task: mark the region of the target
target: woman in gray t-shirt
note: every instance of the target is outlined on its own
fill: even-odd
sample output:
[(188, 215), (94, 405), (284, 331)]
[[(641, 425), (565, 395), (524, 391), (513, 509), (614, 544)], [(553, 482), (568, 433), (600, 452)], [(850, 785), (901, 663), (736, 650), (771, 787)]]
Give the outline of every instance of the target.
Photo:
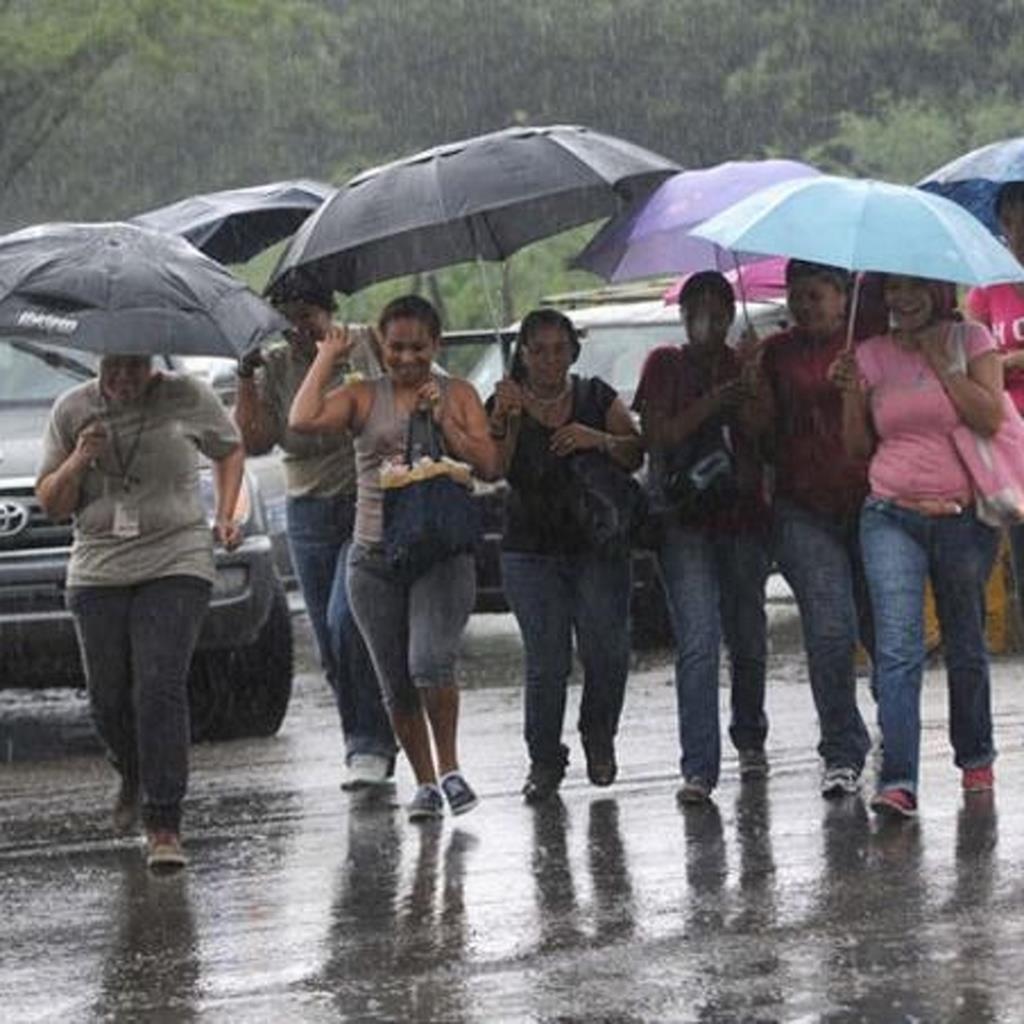
[(431, 303), (414, 295), (391, 300), (382, 313), (378, 325), (386, 374), (382, 379), (331, 388), (336, 364), (350, 346), (346, 332), (338, 327), (318, 343), (318, 353), (294, 400), (289, 417), (290, 428), (304, 433), (347, 431), (355, 435), (358, 475), (355, 541), (349, 556), (348, 590), (355, 618), (370, 650), (395, 732), (419, 785), (408, 810), (412, 822), (441, 816), (446, 797), (453, 814), (466, 813), (478, 799), (460, 771), (457, 749), (458, 695), (453, 671), (458, 640), (474, 604), (475, 582), (472, 554), (457, 554), (440, 561), (412, 582), (402, 578), (384, 556), (381, 472), (387, 459), (403, 453), (408, 422), (414, 412), (430, 410), (446, 450), (485, 479), (495, 479), (501, 471), (500, 457), (488, 433), (486, 415), (476, 392), (468, 382), (435, 374), (433, 364), (441, 343), (441, 322)]
[(122, 779), (114, 814), (115, 827), (126, 832), (135, 826), (140, 800), (151, 868), (173, 868), (185, 865), (179, 835), (182, 802), (187, 784), (189, 729), (187, 673), (215, 576), (210, 529), (199, 495), (199, 453), (211, 459), (217, 498), (213, 536), (230, 549), (241, 541), (240, 528), (234, 520), (245, 458), (234, 426), (213, 390), (195, 378), (155, 372), (146, 356), (104, 356), (98, 378), (72, 388), (56, 401), (47, 426), (36, 491), (45, 512), (54, 520), (73, 518), (74, 538), (67, 578), (67, 602), (75, 621), (95, 724)]

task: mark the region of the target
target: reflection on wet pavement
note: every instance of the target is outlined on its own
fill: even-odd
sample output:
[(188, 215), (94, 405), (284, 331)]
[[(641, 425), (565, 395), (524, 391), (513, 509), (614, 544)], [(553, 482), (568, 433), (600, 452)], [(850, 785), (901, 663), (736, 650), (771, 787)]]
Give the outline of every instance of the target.
[[(149, 877), (136, 841), (111, 839), (107, 823), (113, 777), (95, 753), (5, 765), (0, 776), (0, 916), (6, 933), (0, 975), (3, 1020), (558, 1021), (1019, 1021), (1017, 986), (1024, 949), (1019, 862), (1024, 812), (1013, 798), (1024, 780), (1020, 743), (1024, 712), (1014, 666), (1001, 665), (994, 686), (1000, 759), (997, 794), (962, 796), (946, 743), (944, 687), (937, 676), (927, 688), (921, 821), (878, 827), (859, 798), (826, 803), (818, 795), (809, 692), (779, 665), (769, 695), (771, 777), (762, 783), (740, 785), (735, 757), (728, 751), (713, 805), (679, 808), (674, 696), (665, 666), (632, 677), (619, 746), (620, 781), (607, 791), (589, 787), (575, 736), (572, 762), (558, 800), (529, 809), (517, 794), (524, 767), (518, 689), (477, 690), (465, 694), (463, 763), (483, 799), (473, 814), (422, 828), (408, 825), (400, 803), (412, 792), (404, 767), (395, 790), (349, 797), (340, 791), (341, 759), (334, 711), (321, 681), (305, 676), (281, 736), (196, 748), (186, 838), (191, 866), (181, 877)], [(579, 691), (573, 690), (566, 719), (573, 722)]]

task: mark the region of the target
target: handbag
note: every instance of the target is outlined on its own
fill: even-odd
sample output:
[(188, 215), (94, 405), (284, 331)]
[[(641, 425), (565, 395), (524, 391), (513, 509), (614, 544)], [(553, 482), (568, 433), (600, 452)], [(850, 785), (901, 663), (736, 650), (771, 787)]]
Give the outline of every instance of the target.
[(440, 435), (429, 412), (416, 411), (409, 418), (404, 465), (382, 467), (381, 480), (383, 495), (383, 546), (386, 559), (394, 573), (407, 583), (415, 581), (435, 565), (456, 555), (475, 551), (481, 536), (481, 512), (473, 495), (469, 466), (446, 457)]
[[(975, 499), (977, 519), (988, 525), (996, 528), (1013, 526), (1024, 522), (1024, 421), (1010, 396), (1004, 391), (1002, 395), (1003, 418), (994, 436), (984, 437), (965, 424), (961, 424), (952, 431), (952, 441), (970, 477)], [(964, 349), (962, 331), (958, 329), (956, 334), (961, 368), (966, 369), (966, 353)]]
[(568, 464), (573, 483), (570, 493), (570, 509), (574, 522), (587, 541), (588, 548), (602, 555), (616, 556), (628, 553), (644, 532), (648, 516), (648, 505), (645, 493), (634, 477), (605, 454), (593, 451), (583, 451), (569, 457)]
[(687, 518), (711, 516), (734, 503), (738, 495), (735, 455), (727, 427), (717, 419), (700, 427), (692, 437), (674, 452), (666, 455), (662, 473), (662, 497), (668, 509)]

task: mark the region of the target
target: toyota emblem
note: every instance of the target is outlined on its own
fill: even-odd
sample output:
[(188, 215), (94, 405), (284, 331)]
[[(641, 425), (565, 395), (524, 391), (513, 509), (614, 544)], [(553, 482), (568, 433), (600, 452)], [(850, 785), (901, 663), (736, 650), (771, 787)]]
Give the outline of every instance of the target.
[(22, 532), (27, 526), (29, 522), (29, 509), (22, 503), (10, 500), (1, 500), (0, 505), (0, 538), (10, 538)]

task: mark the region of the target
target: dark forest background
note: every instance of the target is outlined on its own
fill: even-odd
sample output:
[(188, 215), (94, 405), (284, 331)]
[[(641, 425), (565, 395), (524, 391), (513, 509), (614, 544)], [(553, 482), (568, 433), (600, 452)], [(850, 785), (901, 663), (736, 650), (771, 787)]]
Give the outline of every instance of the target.
[[(796, 156), (832, 171), (910, 182), (975, 145), (1024, 132), (1024, 0), (559, 0), (69, 0), (0, 0), (0, 231), (52, 219), (119, 219), (192, 193), (304, 175), (340, 183), (362, 168), (438, 143), (519, 123), (579, 123), (627, 137), (693, 168), (733, 158)], [(594, 279), (564, 271), (564, 259), (587, 238), (579, 230), (516, 256), (508, 270), (508, 312), (534, 301), (539, 291), (578, 286)], [(450, 316), (461, 326), (487, 319), (475, 271), (462, 269), (441, 275)], [(255, 280), (264, 273), (269, 257), (242, 271)]]

